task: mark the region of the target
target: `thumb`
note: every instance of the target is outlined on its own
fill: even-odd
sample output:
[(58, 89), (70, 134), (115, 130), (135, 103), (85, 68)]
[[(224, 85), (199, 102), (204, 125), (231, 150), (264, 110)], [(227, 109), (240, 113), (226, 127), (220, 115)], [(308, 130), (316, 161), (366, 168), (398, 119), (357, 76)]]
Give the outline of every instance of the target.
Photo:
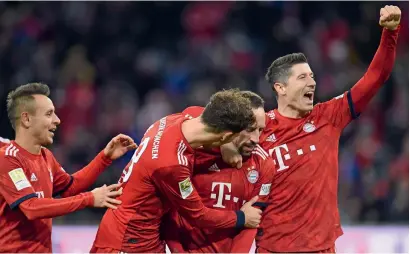
[(240, 169), (242, 166), (242, 160), (239, 160), (237, 163), (236, 167), (238, 168), (236, 169)]
[(251, 206), (255, 203), (256, 203), (259, 197), (257, 196), (253, 197), (250, 201), (246, 202)]

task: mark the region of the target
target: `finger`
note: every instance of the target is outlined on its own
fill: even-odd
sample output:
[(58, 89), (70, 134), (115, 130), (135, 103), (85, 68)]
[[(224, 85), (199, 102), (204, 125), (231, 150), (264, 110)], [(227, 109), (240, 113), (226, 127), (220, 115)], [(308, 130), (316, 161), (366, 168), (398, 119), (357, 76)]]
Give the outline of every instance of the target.
[(107, 196), (112, 197), (116, 197), (121, 195), (122, 194), (122, 190), (118, 190), (116, 191), (112, 191), (108, 193), (107, 192)]
[(104, 202), (103, 205), (105, 207), (113, 209), (117, 209), (117, 207), (116, 206), (106, 202)]
[(130, 136), (122, 134), (120, 134), (116, 137), (121, 141), (123, 141), (134, 142), (134, 141)]
[(106, 202), (107, 202), (111, 204), (115, 204), (120, 205), (122, 202), (123, 201), (111, 198), (106, 198)]
[(380, 20), (383, 22), (387, 20), (389, 16), (388, 12), (385, 10), (385, 8), (383, 8), (382, 10), (381, 8), (380, 15)]
[(126, 148), (129, 152), (129, 150), (134, 150), (138, 148), (138, 145), (134, 143), (132, 144), (127, 146)]
[(113, 190), (118, 188), (121, 187), (122, 183), (116, 183), (118, 184), (113, 184), (109, 186), (108, 185), (108, 190), (112, 191)]
[(394, 11), (396, 18), (396, 20), (400, 20), (401, 15), (401, 11), (399, 7), (395, 6), (394, 7)]
[(242, 160), (239, 160), (237, 163), (236, 168), (237, 166), (237, 170), (238, 169), (242, 168)]
[(259, 197), (257, 196), (253, 197), (250, 201), (246, 202), (251, 205), (253, 205), (256, 201), (257, 203), (257, 201)]

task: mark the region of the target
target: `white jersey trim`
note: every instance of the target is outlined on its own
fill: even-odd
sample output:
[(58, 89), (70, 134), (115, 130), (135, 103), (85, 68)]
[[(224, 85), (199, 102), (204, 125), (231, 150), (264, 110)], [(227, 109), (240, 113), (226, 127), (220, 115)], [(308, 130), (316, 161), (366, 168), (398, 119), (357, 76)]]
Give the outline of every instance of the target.
[(179, 164), (186, 166), (188, 166), (188, 161), (185, 155), (183, 155), (185, 151), (187, 148), (187, 147), (183, 141), (181, 140), (180, 144), (179, 145), (177, 155)]
[(5, 155), (8, 156), (16, 157), (17, 153), (20, 150), (12, 144), (11, 144), (6, 148)]

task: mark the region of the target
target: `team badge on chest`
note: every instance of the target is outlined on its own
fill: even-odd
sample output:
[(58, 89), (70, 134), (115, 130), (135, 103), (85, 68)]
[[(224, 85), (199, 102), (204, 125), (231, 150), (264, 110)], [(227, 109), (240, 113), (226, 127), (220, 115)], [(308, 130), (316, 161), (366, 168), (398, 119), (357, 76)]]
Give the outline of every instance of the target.
[(259, 175), (258, 171), (254, 170), (252, 170), (248, 172), (247, 177), (249, 182), (253, 184), (254, 183), (256, 183), (259, 177)]
[(312, 132), (316, 129), (315, 125), (312, 124), (314, 123), (305, 123), (304, 127), (303, 125), (303, 130), (308, 133)]

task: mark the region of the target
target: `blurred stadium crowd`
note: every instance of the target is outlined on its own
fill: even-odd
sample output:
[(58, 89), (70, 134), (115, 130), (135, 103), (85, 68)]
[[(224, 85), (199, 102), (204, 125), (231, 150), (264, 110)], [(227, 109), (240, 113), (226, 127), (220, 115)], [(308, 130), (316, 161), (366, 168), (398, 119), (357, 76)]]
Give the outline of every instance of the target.
[[(276, 57), (293, 52), (305, 52), (317, 79), (316, 102), (324, 101), (340, 94), (354, 84), (365, 71), (378, 47), (381, 31), (378, 25), (379, 9), (386, 4), (396, 4), (402, 8), (403, 19), (395, 68), (387, 84), (360, 118), (346, 129), (340, 143), (339, 205), (343, 224), (408, 223), (409, 177), (408, 125), (409, 107), (408, 2), (389, 3), (377, 2), (191, 2), (29, 2), (0, 2), (0, 96), (2, 103), (0, 118), (0, 136), (13, 138), (13, 133), (7, 118), (5, 103), (8, 91), (21, 84), (36, 81), (46, 82), (52, 89), (52, 98), (62, 121), (52, 148), (56, 157), (68, 172), (73, 172), (86, 165), (113, 136), (121, 132), (132, 136), (138, 142), (148, 126), (165, 115), (179, 111), (189, 105), (204, 105), (212, 93), (221, 88), (238, 87), (258, 92), (267, 100), (266, 108), (271, 109), (276, 106), (275, 98), (264, 78), (265, 71)], [(103, 210), (87, 209), (55, 220), (54, 223), (73, 224), (86, 224), (99, 223)], [(116, 182), (132, 153), (105, 170), (95, 185)]]

